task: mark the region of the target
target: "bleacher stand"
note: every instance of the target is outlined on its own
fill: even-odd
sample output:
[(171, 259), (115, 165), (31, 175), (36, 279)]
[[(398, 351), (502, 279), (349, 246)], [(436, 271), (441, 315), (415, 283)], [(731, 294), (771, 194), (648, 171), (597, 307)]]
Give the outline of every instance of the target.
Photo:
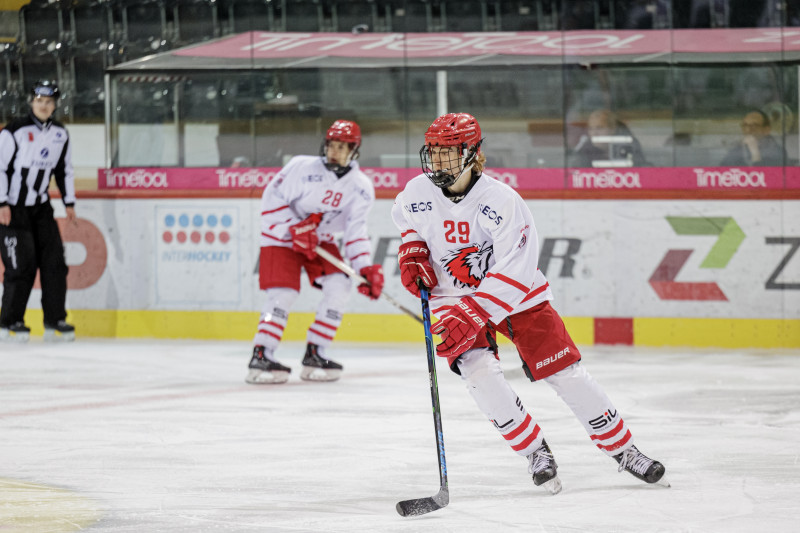
[(173, 0), (171, 5), (174, 30), (174, 41), (176, 46), (184, 46), (216, 38), (221, 34), (218, 18), (217, 5), (216, 0)]
[(276, 19), (275, 1), (267, 0), (220, 0), (218, 8), (222, 34), (233, 34), (252, 31), (280, 31), (280, 6), (278, 6)]
[(280, 16), (281, 21), (280, 26), (283, 31), (292, 32), (315, 32), (326, 31), (326, 25), (324, 21), (323, 6), (320, 0), (282, 0)]
[(34, 1), (25, 5), (19, 10), (20, 30), (19, 43), (26, 54), (53, 52), (58, 47), (66, 47), (68, 39), (65, 23), (65, 10), (66, 2), (57, 0), (52, 2)]
[(577, 0), (566, 2), (558, 0), (32, 0), (24, 4), (14, 1), (14, 21), (18, 23), (18, 34), (0, 45), (0, 112), (5, 120), (23, 104), (27, 86), (38, 77), (57, 79), (66, 98), (59, 112), (88, 120), (103, 121), (104, 95), (103, 72), (110, 65), (227, 35), (251, 31), (340, 32), (416, 32), (553, 31), (584, 29), (649, 29), (800, 26), (800, 2), (791, 0)]
[(330, 3), (331, 9), (332, 30), (338, 32), (344, 32), (359, 33), (366, 32), (383, 31), (382, 27), (379, 23), (379, 12), (376, 0), (338, 0)]
[(165, 0), (140, 0), (133, 2), (119, 2), (114, 4), (114, 19), (121, 23), (121, 33), (120, 46), (124, 49), (123, 56), (125, 60), (132, 59), (139, 56), (161, 52), (170, 49), (173, 44), (173, 36), (167, 22), (167, 8)]
[(450, 32), (478, 32), (489, 30), (488, 15), (488, 9), (487, 2), (483, 0), (443, 0), (440, 4), (440, 13), (443, 31)]
[(433, 8), (431, 2), (427, 0), (394, 0), (386, 3), (390, 6), (389, 21), (389, 30), (395, 32), (425, 32), (436, 31), (434, 23)]

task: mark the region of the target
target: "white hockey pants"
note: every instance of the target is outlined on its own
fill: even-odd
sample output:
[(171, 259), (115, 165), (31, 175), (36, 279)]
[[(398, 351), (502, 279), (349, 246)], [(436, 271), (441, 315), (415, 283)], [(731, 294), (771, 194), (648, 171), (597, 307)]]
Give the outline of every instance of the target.
[[(543, 435), (539, 426), (526, 410), (519, 398), (504, 377), (499, 362), (490, 351), (483, 348), (468, 351), (458, 359), (459, 370), (468, 390), (478, 406), (495, 426), (514, 451), (522, 456), (527, 456), (541, 446)], [(544, 379), (573, 412), (576, 417), (583, 425), (593, 442), (605, 453), (612, 457), (633, 444), (632, 436), (608, 397), (599, 385), (578, 362)]]

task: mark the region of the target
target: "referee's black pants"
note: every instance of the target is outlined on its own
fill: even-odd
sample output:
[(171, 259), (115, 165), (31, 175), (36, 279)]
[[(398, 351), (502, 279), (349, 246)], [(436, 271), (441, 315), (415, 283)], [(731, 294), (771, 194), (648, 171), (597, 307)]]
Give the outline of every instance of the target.
[(66, 264), (62, 239), (50, 203), (48, 202), (35, 206), (11, 206), (11, 222), (9, 226), (0, 225), (0, 254), (5, 269), (3, 283), (2, 308), (0, 310), (0, 326), (8, 326), (19, 321), (23, 321), (27, 303), (35, 282), (37, 269), (40, 273), (41, 295), (44, 323), (53, 325), (66, 318), (65, 300), (66, 300), (68, 268)]

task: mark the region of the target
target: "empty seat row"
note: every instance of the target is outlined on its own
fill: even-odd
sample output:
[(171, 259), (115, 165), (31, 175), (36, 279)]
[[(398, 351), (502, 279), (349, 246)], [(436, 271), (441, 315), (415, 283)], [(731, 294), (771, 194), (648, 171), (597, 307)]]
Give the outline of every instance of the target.
[(265, 31), (336, 32), (386, 31), (405, 32), (523, 31), (589, 29), (644, 29), (694, 26), (717, 27), (740, 24), (741, 20), (750, 21), (750, 25), (773, 26), (790, 25), (794, 20), (790, 3), (785, 0), (765, 0), (749, 4), (736, 0), (706, 0), (687, 4), (666, 0), (345, 0), (34, 0), (20, 10), (20, 44), (28, 50), (51, 51), (74, 47), (95, 49), (125, 46), (149, 53), (167, 47), (182, 46), (232, 33), (255, 30)]

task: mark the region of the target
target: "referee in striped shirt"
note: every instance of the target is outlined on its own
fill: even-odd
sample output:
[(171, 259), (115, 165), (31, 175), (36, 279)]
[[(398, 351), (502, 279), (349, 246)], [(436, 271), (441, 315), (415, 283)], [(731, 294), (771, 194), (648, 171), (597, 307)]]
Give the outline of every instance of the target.
[(46, 340), (74, 340), (74, 326), (67, 323), (65, 306), (68, 268), (66, 264), (63, 244), (48, 193), (51, 176), (54, 176), (65, 206), (67, 221), (74, 224), (76, 220), (74, 178), (68, 132), (64, 126), (52, 118), (61, 92), (54, 81), (37, 81), (33, 87), (29, 98), (30, 114), (12, 120), (0, 132), (0, 254), (5, 269), (3, 283), (2, 306), (0, 310), (0, 341), (28, 341), (31, 330), (24, 324), (24, 315), (38, 269), (41, 282), (41, 298)]

